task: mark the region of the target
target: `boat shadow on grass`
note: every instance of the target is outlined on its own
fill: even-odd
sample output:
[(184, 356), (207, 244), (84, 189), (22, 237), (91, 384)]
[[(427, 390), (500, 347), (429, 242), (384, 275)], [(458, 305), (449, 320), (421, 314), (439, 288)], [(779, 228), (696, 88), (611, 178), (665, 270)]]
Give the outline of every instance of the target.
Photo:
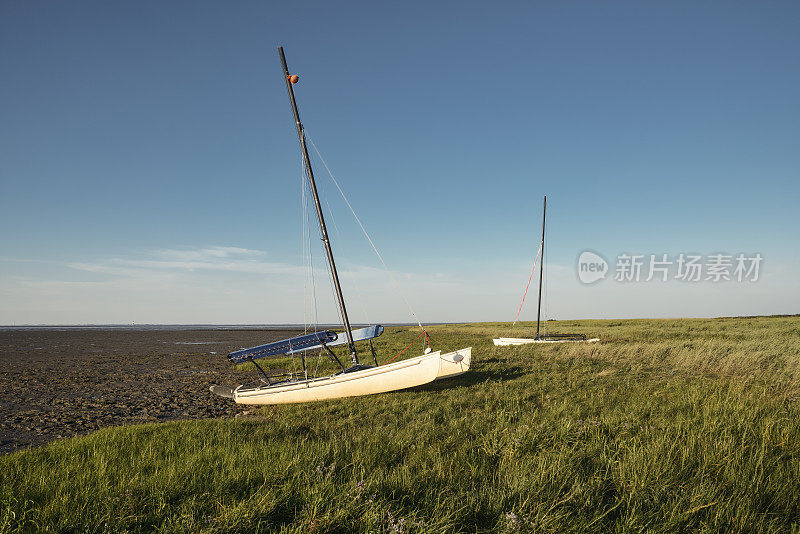
[(462, 375), (441, 379), (422, 385), (406, 389), (405, 391), (438, 391), (460, 387), (467, 387), (489, 381), (509, 381), (520, 377), (526, 374), (522, 367), (512, 367), (499, 371), (485, 370), (469, 371)]

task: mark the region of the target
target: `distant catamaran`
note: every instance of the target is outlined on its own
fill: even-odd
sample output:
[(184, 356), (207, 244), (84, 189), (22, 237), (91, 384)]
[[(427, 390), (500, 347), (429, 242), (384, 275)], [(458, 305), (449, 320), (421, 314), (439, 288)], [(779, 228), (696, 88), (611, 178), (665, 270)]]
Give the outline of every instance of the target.
[[(444, 354), (430, 351), (428, 334), (423, 330), (427, 347), (423, 355), (396, 362), (378, 365), (375, 351), (371, 340), (381, 335), (384, 329), (380, 324), (352, 330), (338, 275), (309, 156), (305, 131), (301, 122), (293, 87), (300, 80), (297, 75), (290, 74), (282, 47), (278, 47), (284, 77), (299, 138), (305, 173), (314, 203), (344, 332), (337, 333), (328, 329), (280, 341), (232, 352), (228, 358), (235, 363), (252, 362), (262, 375), (262, 386), (247, 388), (241, 385), (237, 387), (212, 386), (211, 391), (240, 403), (257, 405), (305, 402), (386, 392), (420, 385), (439, 379), (459, 375), (469, 370), (471, 361), (471, 347)], [(256, 363), (257, 359), (277, 355), (297, 356), (302, 360), (303, 373), (286, 373), (270, 376)], [(310, 376), (307, 368), (305, 351), (315, 349), (325, 351), (340, 368), (334, 375), (321, 377)], [(375, 365), (367, 365), (360, 362), (356, 346), (359, 341), (368, 341)], [(347, 345), (350, 353), (350, 365), (345, 368), (330, 347)]]
[[(494, 345), (498, 346), (519, 345), (533, 343), (583, 342), (598, 342), (598, 338), (588, 339), (586, 335), (582, 334), (546, 334), (542, 332), (541, 325), (542, 287), (544, 268), (546, 208), (546, 202), (547, 198), (545, 194), (543, 204), (542, 235), (539, 252), (536, 258), (540, 260), (537, 318), (536, 331), (534, 338), (519, 338), (501, 337), (493, 339)], [(524, 295), (512, 327), (516, 324), (520, 312), (525, 299), (530, 281), (529, 279)], [(534, 271), (536, 264), (536, 260), (534, 263)], [(532, 270), (531, 277), (534, 275)]]

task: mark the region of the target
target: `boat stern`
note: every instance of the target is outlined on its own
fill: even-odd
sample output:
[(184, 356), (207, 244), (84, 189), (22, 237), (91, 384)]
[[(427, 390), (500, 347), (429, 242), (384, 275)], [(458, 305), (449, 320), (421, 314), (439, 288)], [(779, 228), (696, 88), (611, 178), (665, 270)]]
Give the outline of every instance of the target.
[(468, 347), (460, 350), (440, 355), (439, 360), (439, 370), (435, 379), (441, 379), (456, 376), (465, 373), (470, 369), (471, 363), (471, 355), (472, 347)]

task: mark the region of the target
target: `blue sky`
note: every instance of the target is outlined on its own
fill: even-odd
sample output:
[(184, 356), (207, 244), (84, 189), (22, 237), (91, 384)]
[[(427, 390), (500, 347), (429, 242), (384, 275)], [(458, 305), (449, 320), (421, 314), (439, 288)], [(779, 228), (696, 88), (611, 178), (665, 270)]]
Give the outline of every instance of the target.
[[(283, 44), (291, 69), (302, 77), (296, 89), (303, 120), (418, 314), (428, 322), (513, 319), (538, 246), (542, 195), (548, 194), (547, 314), (555, 318), (701, 316), (799, 312), (800, 144), (800, 6), (793, 2), (402, 2), (9, 2), (0, 5), (0, 259), (0, 324), (161, 323), (300, 323), (313, 306), (304, 295), (300, 234), (299, 153), (275, 46)], [(597, 251), (613, 265), (618, 254), (761, 254), (764, 258), (758, 282), (660, 282), (580, 284), (575, 259), (585, 248)], [(340, 229), (331, 234), (355, 320), (406, 321), (409, 314), (317, 161), (320, 188)], [(320, 276), (318, 302), (321, 321), (335, 318), (326, 280)], [(535, 318), (535, 307), (526, 304), (522, 318)]]

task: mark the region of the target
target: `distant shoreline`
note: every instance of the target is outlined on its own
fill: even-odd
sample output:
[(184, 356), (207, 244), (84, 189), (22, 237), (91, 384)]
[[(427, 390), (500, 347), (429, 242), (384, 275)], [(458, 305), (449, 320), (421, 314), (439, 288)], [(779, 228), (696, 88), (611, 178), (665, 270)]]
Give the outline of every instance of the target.
[[(259, 324), (227, 325), (201, 324), (143, 324), (127, 325), (123, 324), (55, 325), (0, 325), (0, 331), (25, 330), (114, 330), (137, 331), (154, 331), (217, 330), (303, 330), (307, 325), (291, 324)], [(416, 323), (379, 323), (386, 327), (417, 326)], [(317, 329), (336, 329), (341, 328), (341, 324), (318, 324)], [(367, 326), (368, 324), (354, 323), (353, 327)], [(440, 325), (448, 323), (425, 323), (429, 325)]]
[[(0, 325), (0, 331), (21, 330), (54, 330), (61, 329), (78, 330), (82, 329), (93, 330), (103, 329), (112, 330), (166, 331), (197, 330), (303, 330), (307, 325), (294, 323), (276, 324), (149, 324), (142, 324), (61, 324), (49, 325), (45, 324), (27, 325)], [(563, 322), (568, 321), (605, 321), (628, 320), (665, 320), (688, 319), (740, 319), (800, 317), (800, 313), (792, 314), (745, 315), (735, 316), (701, 317), (670, 317), (652, 318), (630, 317), (625, 318), (613, 317), (598, 319), (577, 318), (561, 319), (549, 318), (545, 321)], [(504, 322), (505, 321), (480, 321), (429, 322), (424, 325), (431, 326), (463, 324)], [(382, 322), (378, 324), (389, 327), (414, 327), (416, 323), (407, 322), (403, 323)], [(341, 323), (316, 324), (319, 329), (337, 329), (342, 327)], [(368, 323), (353, 323), (353, 327), (369, 326)], [(530, 319), (523, 322), (531, 322)]]

